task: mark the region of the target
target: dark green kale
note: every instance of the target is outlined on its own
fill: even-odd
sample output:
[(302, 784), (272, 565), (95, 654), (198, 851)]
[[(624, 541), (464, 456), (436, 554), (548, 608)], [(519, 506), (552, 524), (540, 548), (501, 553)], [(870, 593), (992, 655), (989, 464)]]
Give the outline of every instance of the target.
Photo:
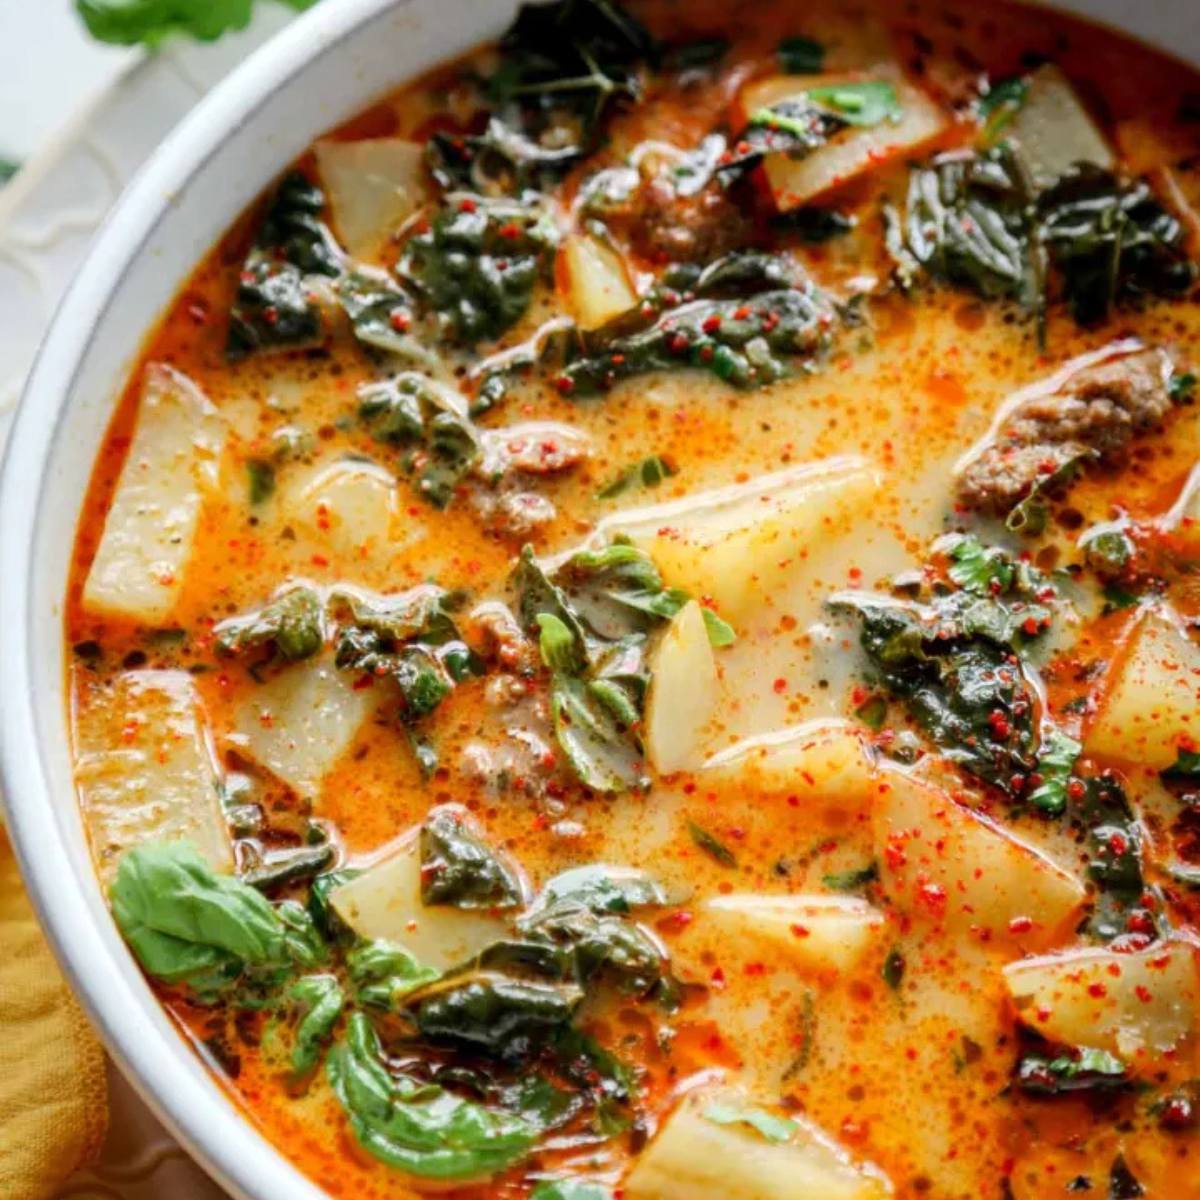
[(376, 441), (420, 451), (411, 455), (404, 464), (414, 475), (414, 484), (422, 497), (439, 509), (445, 509), (453, 499), (456, 490), (480, 460), (482, 449), (479, 434), (470, 418), (462, 410), (461, 398), (416, 372), (405, 372), (390, 378), (365, 384), (358, 391), (359, 415)]
[(373, 677), (392, 678), (399, 688), (406, 722), (415, 721), (433, 711), (458, 683), (483, 672), (481, 661), (461, 639), (449, 611), (454, 597), (443, 589), (428, 583), (391, 596), (369, 597), (348, 591), (337, 593), (333, 599), (349, 607), (349, 617), (339, 628), (335, 658), (336, 666)]
[(459, 344), (472, 346), (482, 340), (497, 338), (520, 320), (530, 305), (536, 284), (549, 278), (558, 233), (546, 210), (535, 203), (452, 194), (430, 223), (429, 229), (410, 238), (397, 271), (439, 319), (443, 336)]
[(800, 35), (794, 35), (781, 40), (776, 49), (782, 71), (787, 74), (807, 75), (820, 73), (824, 67), (825, 47), (820, 43), (810, 38)]
[[(827, 348), (835, 314), (827, 298), (787, 259), (753, 252), (728, 255), (704, 269), (683, 267), (667, 274), (657, 295), (667, 307), (656, 314), (652, 306), (648, 316), (633, 314), (614, 328), (599, 331), (585, 345), (583, 354), (567, 364), (559, 379), (560, 390), (569, 395), (588, 396), (602, 392), (623, 379), (655, 370), (706, 369), (737, 388), (751, 388), (773, 382), (789, 373), (788, 358), (803, 358), (810, 363)], [(696, 298), (681, 302), (683, 294)]]
[(545, 190), (579, 159), (577, 146), (549, 147), (541, 144), (496, 116), (492, 116), (484, 133), (474, 135), (435, 131), (426, 146), (426, 158), (434, 178), (445, 191), (471, 193), (486, 196), (519, 195), (529, 190)]
[(690, 820), (687, 825), (688, 831), (694, 843), (705, 853), (720, 865), (729, 868), (736, 868), (738, 864), (735, 854), (713, 834), (695, 822)]
[(912, 170), (903, 225), (901, 271), (918, 266), (940, 280), (970, 289), (987, 298), (1009, 298), (1032, 310), (1042, 304), (1045, 273), (1044, 255), (1034, 233), (1035, 196), (1032, 183), (1020, 160), (1006, 144), (981, 153), (953, 152), (935, 158), (929, 165)]
[(321, 219), (325, 201), (324, 194), (303, 175), (294, 171), (283, 178), (257, 230), (252, 247), (244, 263), (231, 312), (226, 352), (234, 360), (260, 349), (298, 346), (317, 340), (324, 330), (320, 312), (309, 276), (336, 277), (342, 270), (341, 254)]
[(336, 849), (331, 842), (326, 841), (321, 844), (283, 848), (264, 853), (255, 864), (242, 871), (241, 876), (242, 881), (269, 893), (280, 887), (311, 879), (327, 869), (335, 857)]
[(338, 299), (349, 320), (356, 339), (371, 351), (396, 356), (424, 368), (437, 366), (437, 357), (410, 332), (414, 319), (415, 301), (386, 274), (360, 267), (338, 279), (335, 288)]
[(422, 1036), (430, 1041), (455, 1043), (473, 1051), (511, 1062), (526, 1061), (571, 1022), (583, 994), (578, 988), (541, 982), (530, 982), (495, 974), (478, 974), (422, 993), (409, 1010)]
[(422, 827), (420, 834), (421, 878), (421, 898), (424, 905), (447, 905), (467, 909), (477, 908), (498, 909), (514, 907), (522, 902), (521, 883), (516, 871), (452, 809), (435, 810)]
[[(861, 643), (879, 682), (892, 697), (901, 701), (946, 758), (1012, 797), (1029, 799), (1028, 786), (1034, 782), (1037, 797), (1042, 785), (1030, 777), (1038, 770), (1037, 695), (1018, 650), (1048, 627), (1051, 615), (1040, 599), (1046, 594), (1044, 581), (1025, 564), (1014, 562), (1001, 552), (984, 550), (974, 539), (963, 538), (950, 548), (948, 575), (961, 589), (932, 596), (928, 603), (863, 593), (842, 593), (833, 598), (833, 606), (855, 612), (861, 623)], [(1038, 803), (1050, 812), (1056, 798), (1048, 792)], [(1053, 758), (1046, 763), (1047, 772), (1055, 769)]]
[(1130, 934), (1148, 939), (1159, 931), (1153, 909), (1159, 907), (1152, 897), (1147, 904), (1148, 885), (1143, 872), (1143, 840), (1140, 826), (1119, 782), (1109, 774), (1083, 779), (1083, 794), (1073, 801), (1070, 818), (1086, 848), (1088, 877), (1095, 887), (1092, 910), (1085, 926), (1086, 933), (1098, 940), (1107, 942)]
[(1039, 234), (1061, 279), (1063, 295), (1075, 320), (1085, 326), (1101, 322), (1120, 304), (1149, 297), (1182, 295), (1195, 283), (1197, 267), (1187, 257), (1183, 224), (1156, 199), (1146, 181), (1122, 182), (1111, 172), (1089, 164), (1080, 164), (1038, 199)]
[(622, 7), (611, 0), (555, 0), (545, 4), (524, 4), (500, 42), (500, 65), (484, 86), (503, 123), (537, 145), (571, 152), (555, 166), (564, 167), (595, 148), (608, 114), (620, 103), (641, 97), (641, 68), (657, 57), (657, 46), (647, 31)]
[(231, 655), (241, 654), (248, 650), (269, 646), (274, 656), (285, 661), (295, 661), (315, 655), (324, 644), (324, 613), (321, 598), (312, 588), (300, 586), (285, 591), (262, 607), (247, 614), (222, 621), (214, 629), (214, 644), (219, 653)]

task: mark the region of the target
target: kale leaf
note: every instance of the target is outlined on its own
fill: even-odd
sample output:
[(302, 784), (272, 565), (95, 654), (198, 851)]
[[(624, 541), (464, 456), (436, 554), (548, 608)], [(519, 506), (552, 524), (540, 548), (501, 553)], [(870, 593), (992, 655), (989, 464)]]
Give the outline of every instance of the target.
[(282, 179), (257, 230), (252, 247), (244, 263), (230, 316), (226, 353), (234, 361), (260, 349), (294, 347), (315, 341), (323, 332), (321, 312), (308, 279), (313, 276), (336, 277), (342, 270), (341, 253), (320, 218), (326, 201), (323, 192), (300, 173), (292, 171)]
[(349, 607), (349, 619), (340, 627), (336, 644), (335, 665), (377, 677), (390, 677), (397, 683), (404, 706), (405, 721), (413, 721), (431, 713), (459, 682), (483, 672), (482, 663), (461, 638), (450, 614), (452, 595), (434, 584), (424, 584), (394, 595), (370, 596), (346, 590), (335, 593), (334, 600)]
[(547, 212), (533, 203), (451, 194), (426, 229), (409, 239), (397, 271), (439, 318), (443, 337), (470, 347), (482, 340), (497, 338), (518, 322), (529, 308), (537, 282), (548, 279), (558, 234)]
[(444, 808), (433, 812), (420, 831), (421, 893), (422, 903), (426, 905), (449, 905), (464, 909), (493, 909), (514, 907), (522, 902), (522, 890), (519, 876), (483, 838), (452, 810)]
[(485, 86), (504, 123), (536, 145), (571, 151), (555, 165), (563, 167), (593, 149), (607, 115), (620, 100), (636, 100), (641, 94), (641, 67), (657, 56), (657, 46), (649, 34), (623, 7), (611, 0), (555, 0), (545, 4), (525, 4), (500, 41), (501, 63)]
[(222, 621), (214, 628), (214, 644), (221, 654), (235, 655), (269, 645), (274, 654), (284, 661), (295, 661), (315, 655), (324, 644), (324, 621), (323, 606), (319, 595), (309, 587), (300, 586), (288, 589), (262, 607), (247, 614)]
[(1113, 173), (1090, 164), (1080, 164), (1038, 199), (1039, 234), (1061, 279), (1064, 296), (1074, 319), (1083, 326), (1099, 323), (1121, 302), (1152, 296), (1180, 296), (1196, 281), (1196, 266), (1187, 257), (1183, 224), (1157, 201), (1146, 181), (1121, 182)]

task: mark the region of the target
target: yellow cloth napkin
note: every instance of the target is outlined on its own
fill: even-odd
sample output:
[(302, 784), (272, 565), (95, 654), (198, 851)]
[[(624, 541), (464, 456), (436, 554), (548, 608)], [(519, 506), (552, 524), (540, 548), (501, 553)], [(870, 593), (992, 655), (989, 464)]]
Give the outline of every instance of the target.
[(27, 899), (6, 833), (0, 828), (0, 1196), (5, 1200), (47, 1200), (72, 1173), (98, 1156), (107, 1130), (108, 1114), (104, 1054), (83, 1013), (61, 975)]

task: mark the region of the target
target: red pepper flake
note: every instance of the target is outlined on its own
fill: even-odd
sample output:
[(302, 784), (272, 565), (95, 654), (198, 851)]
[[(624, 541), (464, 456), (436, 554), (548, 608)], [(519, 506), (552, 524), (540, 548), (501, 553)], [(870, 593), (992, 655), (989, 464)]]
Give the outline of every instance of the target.
[(1086, 792), (1086, 787), (1082, 780), (1072, 777), (1067, 784), (1066, 791), (1069, 798), (1077, 801), (1083, 798)]
[(733, 316), (735, 320), (746, 320), (752, 313), (752, 308), (747, 305), (743, 305), (734, 311)]
[(944, 912), (947, 904), (947, 895), (946, 890), (942, 885), (930, 882), (922, 882), (918, 888), (918, 899), (923, 903), (933, 912), (939, 914)]
[(516, 222), (508, 222), (499, 229), (499, 235), (508, 240), (517, 240), (521, 235), (521, 228)]
[(566, 374), (558, 375), (555, 385), (559, 393), (563, 395), (569, 395), (574, 391), (575, 385), (574, 380)]
[(795, 937), (802, 938), (810, 936), (810, 930), (805, 926), (798, 924), (792, 924), (790, 927), (791, 932)]
[(774, 679), (773, 686), (773, 691), (777, 694), (783, 694), (787, 688), (787, 680), (782, 677)]
[(1027, 916), (1018, 916), (1011, 919), (1008, 926), (1010, 933), (1015, 934), (1021, 934), (1028, 933), (1033, 927), (1033, 922), (1031, 918)]
[(1153, 998), (1152, 994), (1149, 989), (1140, 984), (1135, 986), (1135, 994), (1140, 1001), (1144, 1003), (1150, 1003)]
[(708, 334), (714, 334), (720, 330), (722, 319), (719, 314), (714, 313), (706, 318), (702, 324), (703, 331)]
[(686, 352), (689, 347), (689, 338), (682, 332), (677, 332), (669, 339), (668, 346), (669, 350), (675, 354), (681, 354)]
[(468, 197), (460, 200), (459, 207), (459, 212), (472, 213), (476, 211), (478, 206), (476, 201)]
[(405, 310), (398, 308), (390, 312), (389, 321), (393, 329), (399, 332), (404, 332), (408, 330), (411, 324), (411, 317)]
[(1101, 982), (1094, 982), (1089, 985), (1087, 989), (1089, 996), (1096, 998), (1102, 998), (1108, 995), (1107, 988), (1105, 984)]

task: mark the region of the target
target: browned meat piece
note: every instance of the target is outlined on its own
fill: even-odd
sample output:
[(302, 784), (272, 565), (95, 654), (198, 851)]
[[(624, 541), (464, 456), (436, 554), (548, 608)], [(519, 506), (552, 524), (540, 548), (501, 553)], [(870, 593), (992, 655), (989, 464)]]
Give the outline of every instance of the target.
[(1158, 423), (1173, 404), (1169, 386), (1173, 364), (1162, 350), (1137, 348), (1119, 351), (1071, 374), (1056, 391), (1021, 400), (1004, 416), (988, 441), (960, 470), (957, 485), (959, 499), (966, 507), (999, 514), (1008, 511), (1035, 487), (1072, 462), (1098, 458), (1122, 448), (1134, 434)]
[(669, 179), (659, 175), (642, 183), (634, 198), (627, 229), (630, 242), (636, 251), (651, 261), (706, 262), (735, 250), (746, 242), (750, 230), (746, 216), (727, 196), (723, 188), (713, 182), (692, 194), (679, 195)]
[(483, 436), (484, 451), (477, 472), (484, 478), (494, 480), (512, 471), (536, 475), (552, 474), (574, 467), (587, 456), (590, 446), (589, 437), (576, 427), (559, 422), (547, 421), (532, 421), (486, 431)]

